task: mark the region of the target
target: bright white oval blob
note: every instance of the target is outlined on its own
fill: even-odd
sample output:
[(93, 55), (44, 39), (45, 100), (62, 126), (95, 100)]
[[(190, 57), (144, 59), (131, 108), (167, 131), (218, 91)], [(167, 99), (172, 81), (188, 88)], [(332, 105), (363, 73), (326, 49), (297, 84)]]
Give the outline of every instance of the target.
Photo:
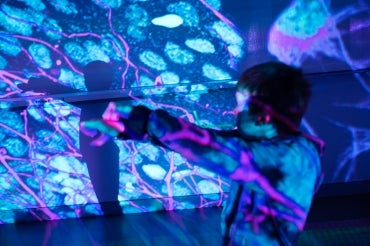
[(169, 28), (174, 28), (179, 26), (183, 24), (183, 20), (180, 16), (173, 14), (168, 14), (163, 16), (154, 18), (151, 22), (155, 25), (162, 26)]

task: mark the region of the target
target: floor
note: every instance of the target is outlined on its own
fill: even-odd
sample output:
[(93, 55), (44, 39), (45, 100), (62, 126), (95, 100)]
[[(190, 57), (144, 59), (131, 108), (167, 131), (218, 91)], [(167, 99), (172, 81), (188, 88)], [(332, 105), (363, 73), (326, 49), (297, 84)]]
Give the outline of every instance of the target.
[[(159, 212), (135, 214), (127, 214), (122, 216), (100, 217), (95, 217), (80, 219), (74, 219), (44, 222), (34, 222), (0, 225), (0, 245), (4, 246), (11, 245), (38, 245), (66, 245), (70, 246), (77, 245), (126, 245), (130, 246), (153, 245), (174, 245), (178, 246), (187, 245), (216, 246), (220, 244), (220, 228), (219, 230), (221, 208), (217, 207), (166, 212)], [(359, 245), (370, 245), (370, 217), (352, 219), (319, 221), (312, 215), (307, 224), (305, 231), (301, 234), (298, 245), (318, 246), (323, 245), (335, 246), (346, 245), (354, 246)]]

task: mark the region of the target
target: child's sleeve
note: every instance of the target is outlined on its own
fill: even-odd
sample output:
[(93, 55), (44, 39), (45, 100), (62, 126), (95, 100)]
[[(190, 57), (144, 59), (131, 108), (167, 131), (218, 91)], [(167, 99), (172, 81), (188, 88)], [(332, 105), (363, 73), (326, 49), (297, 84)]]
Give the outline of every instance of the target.
[[(241, 147), (240, 139), (233, 136), (227, 131), (220, 131), (212, 129), (207, 129), (203, 128), (179, 118), (174, 117), (162, 110), (156, 110), (151, 113), (148, 119), (147, 126), (147, 131), (150, 138), (153, 143), (164, 146), (169, 149), (177, 152), (194, 164), (198, 164), (204, 168), (217, 173), (225, 177), (244, 182), (254, 178), (256, 174), (252, 162), (253, 160), (251, 152), (246, 148)], [(239, 172), (243, 169), (243, 174)], [(244, 167), (240, 170), (241, 165)], [(239, 175), (244, 177), (236, 177)]]

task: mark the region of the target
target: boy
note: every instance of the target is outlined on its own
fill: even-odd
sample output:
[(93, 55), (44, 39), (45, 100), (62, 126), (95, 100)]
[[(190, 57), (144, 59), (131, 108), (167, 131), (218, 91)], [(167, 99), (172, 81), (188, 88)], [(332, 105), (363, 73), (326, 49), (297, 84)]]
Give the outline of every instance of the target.
[(129, 107), (110, 103), (102, 119), (83, 122), (82, 127), (85, 133), (95, 138), (92, 144), (100, 146), (109, 138), (116, 137), (122, 139), (147, 140), (179, 153), (192, 162), (232, 180), (229, 197), (223, 210), (222, 221), (223, 245), (295, 245), (299, 234), (303, 230), (314, 192), (320, 183), (321, 173), (320, 157), (322, 142), (297, 131), (307, 106), (311, 92), (310, 85), (304, 78), (300, 70), (279, 62), (268, 62), (248, 68), (238, 79), (236, 95), (237, 105), (236, 109), (237, 117), (236, 129), (224, 131), (212, 129), (205, 129), (170, 115), (164, 110), (151, 110), (143, 106)]

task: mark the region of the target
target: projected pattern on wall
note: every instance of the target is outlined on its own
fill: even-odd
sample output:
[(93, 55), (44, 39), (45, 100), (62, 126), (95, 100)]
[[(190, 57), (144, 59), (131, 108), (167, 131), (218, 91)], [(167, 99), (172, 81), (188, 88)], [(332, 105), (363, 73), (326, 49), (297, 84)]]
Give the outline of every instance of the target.
[[(27, 84), (30, 77), (41, 78), (79, 90), (87, 91), (81, 69), (91, 61), (100, 60), (112, 63), (116, 72), (112, 90), (124, 89), (125, 93), (135, 99), (135, 93), (129, 93), (137, 87), (143, 87), (144, 97), (138, 101), (152, 107), (162, 107), (187, 120), (206, 126), (222, 128), (231, 128), (234, 122), (233, 107), (233, 92), (229, 90), (215, 90), (215, 83), (208, 83), (218, 81), (216, 88), (229, 87), (227, 80), (235, 79), (239, 60), (249, 58), (243, 51), (248, 42), (238, 28), (222, 13), (222, 3), (216, 0), (154, 1), (58, 1), (25, 0), (2, 2), (0, 12), (0, 104), (1, 108), (0, 131), (0, 209), (4, 212), (0, 224), (25, 219), (30, 216), (37, 219), (51, 219), (75, 217), (101, 213), (86, 165), (81, 158), (78, 127), (82, 107), (93, 102), (69, 103), (52, 96), (37, 100), (32, 99), (44, 93), (37, 90), (24, 92), (18, 88), (20, 84)], [(216, 175), (189, 163), (177, 154), (143, 143), (116, 141), (120, 149), (120, 180), (119, 199), (126, 212), (198, 207), (221, 203), (228, 188), (228, 182)], [(330, 13), (329, 6), (324, 7), (321, 1), (294, 1), (271, 27), (268, 51), (279, 59), (296, 65), (303, 64), (307, 58), (320, 60), (321, 55), (343, 60), (352, 68), (364, 68), (370, 65), (360, 58), (356, 59), (345, 54), (340, 42), (348, 33), (326, 28), (329, 22), (333, 25), (353, 15), (360, 16), (367, 7), (355, 5), (343, 11), (335, 19)], [(339, 168), (346, 168), (346, 164), (368, 149), (368, 131), (364, 130), (361, 136), (354, 134), (359, 147), (343, 158)], [(295, 22), (294, 11), (301, 13), (311, 13), (313, 9), (318, 17), (316, 23), (308, 19)], [(286, 33), (292, 22), (301, 23), (296, 32)], [(328, 37), (316, 35), (323, 28), (332, 31)], [(14, 106), (17, 98), (24, 98), (25, 108)], [(359, 77), (359, 81), (368, 94), (367, 78)], [(355, 107), (369, 108), (364, 101), (357, 103)], [(353, 32), (368, 28), (360, 25)], [(308, 120), (305, 129), (313, 129)], [(316, 46), (307, 44), (319, 40)], [(281, 47), (293, 47), (287, 51)]]
[[(370, 61), (367, 53), (362, 51), (369, 49), (369, 45), (365, 36), (370, 32), (369, 17), (369, 5), (364, 1), (355, 1), (351, 4), (332, 13), (330, 11), (331, 6), (323, 1), (311, 1), (299, 0), (293, 2), (289, 7), (285, 9), (272, 26), (269, 35), (268, 50), (280, 60), (293, 65), (305, 67), (307, 60), (315, 61), (324, 67), (326, 63), (321, 61), (326, 57), (342, 62), (341, 68), (336, 70), (364, 70), (370, 68)], [(326, 137), (326, 141), (330, 148), (339, 139), (346, 139), (347, 146), (342, 147), (339, 154), (324, 166), (328, 181), (339, 182), (357, 180), (361, 180), (368, 176), (360, 173), (368, 170), (364, 165), (369, 158), (370, 142), (370, 116), (369, 111), (370, 81), (370, 71), (360, 71), (351, 75), (328, 76), (323, 80), (333, 81), (332, 87), (329, 86), (323, 96), (319, 91), (321, 106), (329, 109), (321, 116), (332, 128), (340, 128), (337, 136), (334, 131), (318, 134), (322, 137)], [(346, 80), (347, 86), (343, 89), (341, 80)], [(347, 88), (348, 95), (340, 96)], [(315, 129), (312, 125), (305, 125), (310, 129)], [(332, 96), (325, 96), (328, 92)], [(343, 132), (350, 136), (343, 136)], [(332, 111), (339, 112), (333, 115)], [(315, 107), (316, 113), (320, 111)], [(325, 70), (330, 73), (330, 68)], [(317, 80), (322, 83), (322, 78)], [(363, 163), (360, 167), (358, 163)]]
[[(237, 61), (243, 54), (243, 41), (224, 17), (218, 11), (219, 5), (216, 0), (213, 5), (205, 1), (156, 1), (121, 4), (79, 1), (10, 1), (1, 5), (1, 68), (2, 98), (32, 96), (39, 95), (45, 88), (22, 92), (17, 85), (28, 82), (29, 77), (43, 78), (76, 89), (85, 90), (82, 67), (94, 60), (101, 60), (115, 64), (117, 73), (113, 89), (119, 89), (140, 86), (198, 83), (188, 90), (201, 91), (208, 88), (200, 82), (230, 79)], [(74, 217), (84, 214), (99, 214), (100, 210), (85, 163), (80, 158), (78, 133), (80, 110), (88, 101), (75, 107), (60, 100), (46, 98), (39, 100), (29, 100), (26, 109), (12, 106), (11, 102), (4, 100), (2, 104), (1, 135), (1, 209), (13, 211), (1, 218), (2, 222), (25, 219), (31, 207), (34, 218), (49, 219)], [(182, 208), (218, 204), (223, 200), (222, 190), (227, 190), (228, 184), (216, 175), (191, 165), (178, 155), (146, 144), (127, 142), (116, 142), (120, 147), (120, 187), (119, 200), (128, 205), (124, 212)], [(192, 93), (179, 100), (181, 106), (176, 106), (173, 95), (164, 95), (160, 106), (180, 112), (188, 120), (202, 122), (196, 115), (202, 100), (200, 94)], [(181, 196), (198, 195), (193, 202), (180, 202)], [(208, 115), (216, 107), (226, 108), (221, 99), (219, 105), (214, 104), (206, 110)], [(147, 103), (156, 105), (153, 95)], [(160, 94), (166, 93), (166, 87), (161, 87)], [(73, 207), (84, 204), (94, 204), (91, 206)], [(191, 102), (185, 107), (185, 100)]]

